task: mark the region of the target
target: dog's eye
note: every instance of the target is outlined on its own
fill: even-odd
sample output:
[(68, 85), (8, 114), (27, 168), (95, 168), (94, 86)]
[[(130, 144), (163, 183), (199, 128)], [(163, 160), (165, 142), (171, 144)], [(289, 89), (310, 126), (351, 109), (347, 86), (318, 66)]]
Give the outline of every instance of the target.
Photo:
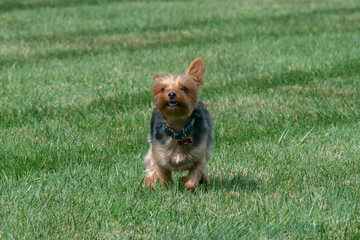
[(161, 91), (164, 92), (165, 90), (165, 88), (161, 88)]
[(182, 87), (179, 89), (186, 93), (187, 91), (188, 93), (188, 88), (184, 87)]

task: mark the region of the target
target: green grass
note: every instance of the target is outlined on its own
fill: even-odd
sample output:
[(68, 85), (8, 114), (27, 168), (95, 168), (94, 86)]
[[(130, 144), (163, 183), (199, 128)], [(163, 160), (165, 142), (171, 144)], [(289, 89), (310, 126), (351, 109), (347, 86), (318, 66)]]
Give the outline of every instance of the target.
[[(25, 0), (4, 0), (0, 5), (0, 239), (62, 238), (177, 239), (360, 239), (360, 2), (349, 0), (287, 1), (283, 0), (203, 1), (117, 1), (86, 0), (67, 1)], [(170, 191), (161, 189), (152, 192), (141, 187), (144, 167), (141, 163), (148, 148), (146, 140), (153, 103), (151, 92), (152, 76), (156, 73), (180, 73), (199, 55), (208, 66), (200, 98), (206, 102), (214, 120), (216, 143), (208, 170), (212, 181), (210, 187), (199, 187), (195, 193), (186, 191), (179, 183)], [(176, 182), (182, 174), (175, 174)]]

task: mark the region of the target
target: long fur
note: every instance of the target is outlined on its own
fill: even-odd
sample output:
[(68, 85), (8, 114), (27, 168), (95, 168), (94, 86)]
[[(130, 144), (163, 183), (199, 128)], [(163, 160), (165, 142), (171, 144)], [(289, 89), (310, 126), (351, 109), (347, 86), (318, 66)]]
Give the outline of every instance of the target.
[[(198, 101), (199, 87), (202, 83), (202, 79), (205, 67), (200, 57), (191, 63), (185, 74), (172, 75), (168, 74), (163, 76), (159, 75), (154, 76), (153, 90), (156, 106), (153, 111), (150, 127), (148, 140), (150, 147), (143, 163), (147, 166), (146, 172), (144, 186), (150, 186), (154, 189), (159, 181), (164, 185), (172, 185), (172, 171), (189, 171), (187, 176), (182, 178), (185, 189), (194, 190), (199, 183), (201, 179), (208, 185), (210, 181), (206, 171), (206, 165), (210, 158), (212, 149), (214, 143), (213, 132), (213, 125), (211, 117), (204, 104), (200, 101)], [(180, 147), (178, 140), (166, 135), (163, 129), (164, 121), (172, 122), (175, 128), (179, 127), (183, 128), (193, 119), (195, 119), (194, 124), (187, 137), (191, 137), (192, 143)], [(176, 98), (171, 100), (169, 96), (170, 93), (176, 93)], [(169, 102), (175, 102), (177, 106), (173, 107), (169, 106)]]

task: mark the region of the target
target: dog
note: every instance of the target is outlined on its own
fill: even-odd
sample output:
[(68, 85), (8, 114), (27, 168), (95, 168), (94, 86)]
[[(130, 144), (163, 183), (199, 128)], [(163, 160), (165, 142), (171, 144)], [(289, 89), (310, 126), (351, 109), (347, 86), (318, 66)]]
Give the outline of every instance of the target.
[(195, 190), (200, 183), (210, 184), (210, 180), (206, 171), (206, 164), (210, 160), (212, 149), (214, 144), (213, 129), (213, 121), (206, 107), (198, 98), (199, 92), (199, 88), (203, 83), (203, 75), (205, 71), (205, 66), (201, 58), (196, 58), (186, 70), (185, 74), (178, 74), (154, 75), (153, 80), (153, 93), (156, 106), (153, 110), (148, 138), (150, 147), (143, 163), (146, 165), (146, 174), (144, 180), (144, 187), (150, 187), (153, 189), (157, 186), (158, 182), (165, 186), (173, 186), (172, 172), (177, 171), (188, 171), (188, 175), (181, 178), (184, 187), (189, 190)]

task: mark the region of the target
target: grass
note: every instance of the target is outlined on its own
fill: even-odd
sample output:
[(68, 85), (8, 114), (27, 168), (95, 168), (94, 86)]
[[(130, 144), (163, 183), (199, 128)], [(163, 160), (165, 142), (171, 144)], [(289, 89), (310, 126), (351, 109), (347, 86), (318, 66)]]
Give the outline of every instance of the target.
[[(257, 1), (109, 1), (79, 0), (75, 1), (7, 0), (0, 4), (0, 239), (54, 238), (189, 239), (360, 239), (360, 160), (360, 2), (351, 0), (285, 1), (281, 0)], [(151, 92), (152, 76), (156, 73), (180, 73), (199, 55), (208, 66), (200, 99), (206, 102), (214, 120), (216, 143), (208, 168), (212, 183), (209, 187), (199, 187), (195, 193), (185, 191), (180, 184), (175, 184), (174, 189), (151, 191), (141, 188), (144, 167), (141, 163), (148, 147), (146, 139), (153, 102)]]

